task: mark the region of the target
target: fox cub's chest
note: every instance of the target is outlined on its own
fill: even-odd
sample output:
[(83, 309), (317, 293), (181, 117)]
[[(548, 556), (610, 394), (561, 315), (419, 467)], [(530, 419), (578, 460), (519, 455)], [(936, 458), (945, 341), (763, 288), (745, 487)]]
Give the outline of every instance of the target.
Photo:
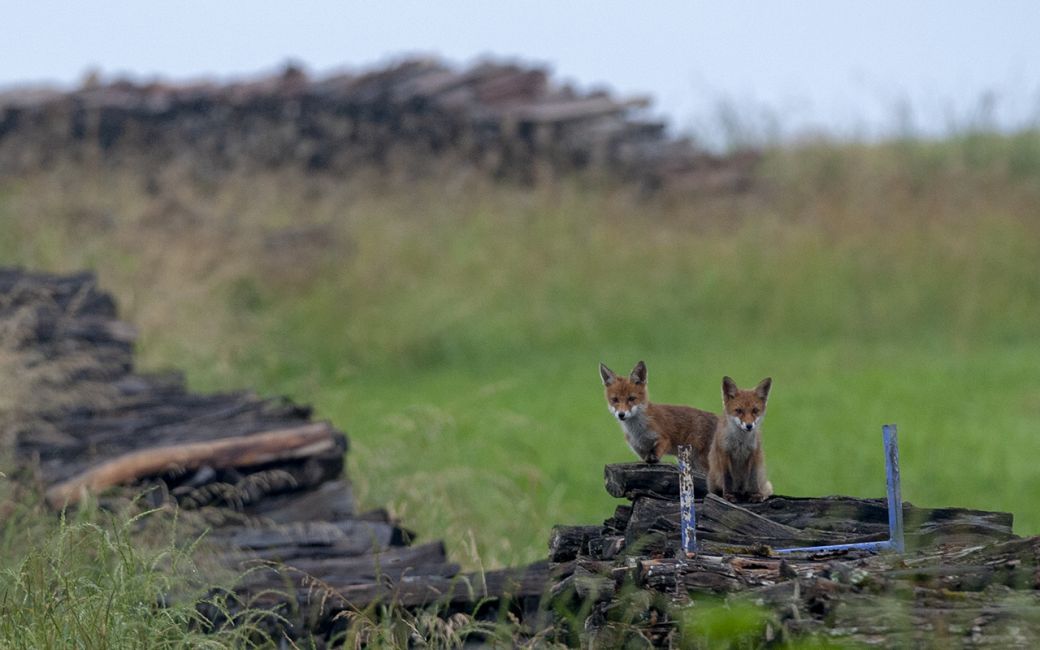
[(643, 411), (636, 414), (620, 422), (622, 429), (625, 433), (626, 441), (635, 454), (641, 458), (645, 458), (654, 452), (658, 436), (656, 432), (652, 430), (648, 419)]
[(724, 432), (722, 443), (723, 449), (734, 459), (745, 459), (751, 456), (758, 447), (758, 431), (753, 431), (749, 432), (735, 427), (728, 427)]

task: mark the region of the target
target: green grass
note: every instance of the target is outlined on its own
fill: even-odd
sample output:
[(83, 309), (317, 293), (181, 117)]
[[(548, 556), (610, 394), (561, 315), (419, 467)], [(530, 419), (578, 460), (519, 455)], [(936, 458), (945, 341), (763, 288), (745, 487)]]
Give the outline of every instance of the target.
[(158, 197), (145, 193), (145, 179), (131, 172), (68, 170), (7, 182), (0, 189), (0, 262), (63, 270), (92, 266), (142, 331), (140, 350), (145, 366), (181, 366), (198, 389), (249, 387), (307, 402), (351, 435), (349, 470), (367, 506), (389, 505), (425, 538), (447, 538), (452, 555), (475, 569), (542, 558), (552, 524), (597, 522), (616, 504), (602, 489), (602, 464), (634, 459), (606, 410), (596, 368), (600, 360), (620, 372), (645, 359), (652, 399), (718, 410), (724, 373), (745, 385), (770, 375), (775, 381), (764, 431), (770, 476), (778, 493), (883, 496), (882, 423), (899, 424), (904, 498), (923, 506), (961, 506), (1014, 511), (1017, 533), (1040, 534), (1039, 494), (1040, 338), (1040, 135), (1028, 133), (1012, 137), (967, 135), (936, 143), (906, 141), (877, 146), (816, 144), (769, 154), (758, 189), (746, 196), (641, 197), (622, 191), (564, 183), (531, 190), (456, 179), (401, 188), (363, 178), (344, 182), (286, 174), (228, 179), (215, 189), (164, 177)]
[[(211, 649), (253, 647), (270, 642), (246, 611), (239, 616), (240, 627), (212, 632), (196, 608), (196, 603), (209, 603), (218, 611), (228, 612), (220, 598), (207, 595), (215, 574), (201, 570), (192, 557), (192, 546), (177, 540), (170, 522), (158, 523), (150, 512), (134, 516), (105, 514), (91, 508), (60, 518), (43, 510), (37, 498), (9, 485), (0, 485), (0, 522), (4, 526), (0, 539), (0, 647), (39, 650), (63, 648), (204, 648)], [(161, 538), (141, 534), (145, 528), (161, 532)]]

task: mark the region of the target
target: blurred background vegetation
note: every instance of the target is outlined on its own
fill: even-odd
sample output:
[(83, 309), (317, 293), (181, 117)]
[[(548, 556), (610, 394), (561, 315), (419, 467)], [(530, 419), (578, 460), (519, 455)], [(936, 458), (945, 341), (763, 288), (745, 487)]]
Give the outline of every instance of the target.
[(1040, 411), (1040, 131), (1001, 135), (967, 129), (943, 139), (902, 138), (871, 144), (817, 140), (766, 148), (752, 189), (736, 193), (656, 193), (579, 178), (543, 179), (532, 187), (460, 172), (415, 181), (362, 172), (345, 179), (290, 170), (232, 174), (213, 184), (174, 166), (157, 178), (129, 167), (60, 164), (45, 171), (0, 179), (0, 264), (58, 271), (92, 268), (120, 301), (123, 317), (141, 328), (139, 360), (145, 368), (183, 368), (195, 390), (229, 390), (244, 386), (310, 403), (350, 435), (349, 471), (363, 502), (388, 505), (424, 538), (446, 537), (452, 555), (475, 569), (543, 558), (549, 530), (554, 523), (596, 523), (615, 505), (602, 488), (602, 464), (635, 459), (605, 408), (596, 367), (601, 360), (620, 372), (645, 359), (652, 399), (717, 410), (724, 373), (747, 385), (770, 374), (775, 386), (764, 430), (770, 475), (779, 494), (882, 496), (881, 424), (899, 424), (905, 499), (922, 506), (960, 506), (1013, 511), (1018, 534), (1040, 534), (1037, 419)]

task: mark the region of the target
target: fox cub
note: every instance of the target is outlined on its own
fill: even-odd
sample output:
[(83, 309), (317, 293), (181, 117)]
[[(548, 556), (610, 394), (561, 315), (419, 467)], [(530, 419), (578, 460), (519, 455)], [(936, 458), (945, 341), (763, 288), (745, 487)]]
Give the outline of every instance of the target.
[(599, 368), (605, 391), (608, 409), (619, 420), (629, 446), (638, 457), (647, 463), (656, 463), (664, 454), (676, 454), (678, 445), (686, 444), (693, 446), (695, 467), (705, 473), (708, 469), (708, 456), (713, 435), (719, 421), (715, 414), (690, 407), (650, 403), (647, 393), (647, 369), (644, 361), (639, 361), (628, 377), (620, 376), (601, 363)]
[(752, 390), (740, 390), (731, 378), (724, 376), (722, 388), (724, 408), (723, 414), (718, 420), (709, 458), (708, 487), (712, 493), (719, 494), (730, 501), (746, 499), (753, 502), (762, 502), (773, 493), (772, 484), (767, 480), (762, 445), (761, 424), (766, 410), (767, 400), (771, 386), (771, 378), (764, 379)]

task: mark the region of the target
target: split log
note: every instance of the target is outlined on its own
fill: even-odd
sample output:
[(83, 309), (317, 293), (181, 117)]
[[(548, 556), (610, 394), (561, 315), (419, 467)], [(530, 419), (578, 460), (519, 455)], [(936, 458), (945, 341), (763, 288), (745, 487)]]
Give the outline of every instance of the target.
[[(748, 547), (765, 546), (780, 548), (799, 546), (856, 542), (874, 540), (860, 537), (810, 529), (799, 530), (773, 521), (714, 495), (710, 494), (697, 504), (697, 533), (699, 540), (723, 545)], [(648, 533), (654, 531), (665, 534), (670, 541), (678, 544), (680, 532), (679, 523), (679, 503), (674, 501), (639, 497), (633, 504), (632, 516), (625, 534), (626, 544), (632, 544)]]
[(759, 515), (740, 505), (732, 503), (713, 494), (708, 494), (699, 505), (697, 509), (697, 526), (698, 534), (702, 539), (724, 543), (748, 545), (763, 545), (778, 548), (873, 541), (874, 538), (867, 539), (812, 529), (799, 529), (779, 523)]
[[(659, 499), (679, 499), (679, 476), (677, 466), (667, 463), (619, 463), (604, 466), (604, 477), (606, 490), (612, 496), (633, 500), (640, 496), (652, 496)], [(706, 477), (695, 470), (694, 475), (695, 496), (699, 498), (707, 493)]]
[(691, 562), (681, 562), (677, 560), (645, 560), (639, 562), (639, 582), (643, 587), (674, 594), (678, 585), (682, 584), (683, 590), (710, 593), (733, 592), (744, 588), (748, 585), (729, 564), (722, 561), (722, 557), (714, 558), (718, 561), (707, 561), (707, 556), (700, 556)]
[(588, 556), (595, 560), (610, 560), (618, 556), (624, 547), (625, 543), (625, 539), (623, 535), (601, 535), (597, 537), (593, 537), (588, 540)]
[(614, 514), (609, 518), (605, 520), (603, 525), (605, 533), (623, 534), (627, 528), (632, 515), (632, 505), (618, 505), (615, 510)]
[[(844, 534), (850, 537), (884, 536), (888, 534), (887, 500), (831, 496), (819, 498), (773, 497), (762, 503), (741, 505), (746, 509), (776, 522), (796, 528), (810, 528)], [(1011, 513), (983, 511), (960, 508), (918, 508), (904, 501), (903, 514), (908, 545), (915, 548), (928, 545), (940, 540), (967, 544), (985, 541), (1003, 541), (1014, 537), (1012, 530), (1013, 517)]]
[(554, 526), (550, 534), (549, 547), (549, 562), (558, 563), (574, 559), (581, 553), (588, 554), (590, 541), (594, 538), (603, 537), (603, 526)]
[(562, 579), (555, 582), (552, 591), (553, 596), (559, 603), (561, 598), (568, 599), (576, 598), (581, 604), (597, 602), (610, 599), (616, 595), (619, 584), (619, 579), (628, 573), (628, 569), (617, 570), (611, 562), (606, 562), (583, 559), (574, 563), (572, 570)]
[(223, 439), (205, 443), (195, 443), (137, 451), (103, 462), (81, 474), (49, 488), (46, 492), (46, 500), (54, 509), (77, 503), (87, 491), (96, 493), (106, 488), (162, 473), (172, 467), (196, 469), (205, 464), (217, 464), (230, 467), (246, 467), (334, 452), (342, 448), (341, 435), (327, 423), (316, 423), (298, 427), (234, 438)]
[(626, 546), (631, 546), (652, 531), (663, 533), (678, 540), (679, 528), (679, 502), (668, 501), (646, 497), (639, 497), (633, 502), (631, 518), (625, 531), (625, 538)]

